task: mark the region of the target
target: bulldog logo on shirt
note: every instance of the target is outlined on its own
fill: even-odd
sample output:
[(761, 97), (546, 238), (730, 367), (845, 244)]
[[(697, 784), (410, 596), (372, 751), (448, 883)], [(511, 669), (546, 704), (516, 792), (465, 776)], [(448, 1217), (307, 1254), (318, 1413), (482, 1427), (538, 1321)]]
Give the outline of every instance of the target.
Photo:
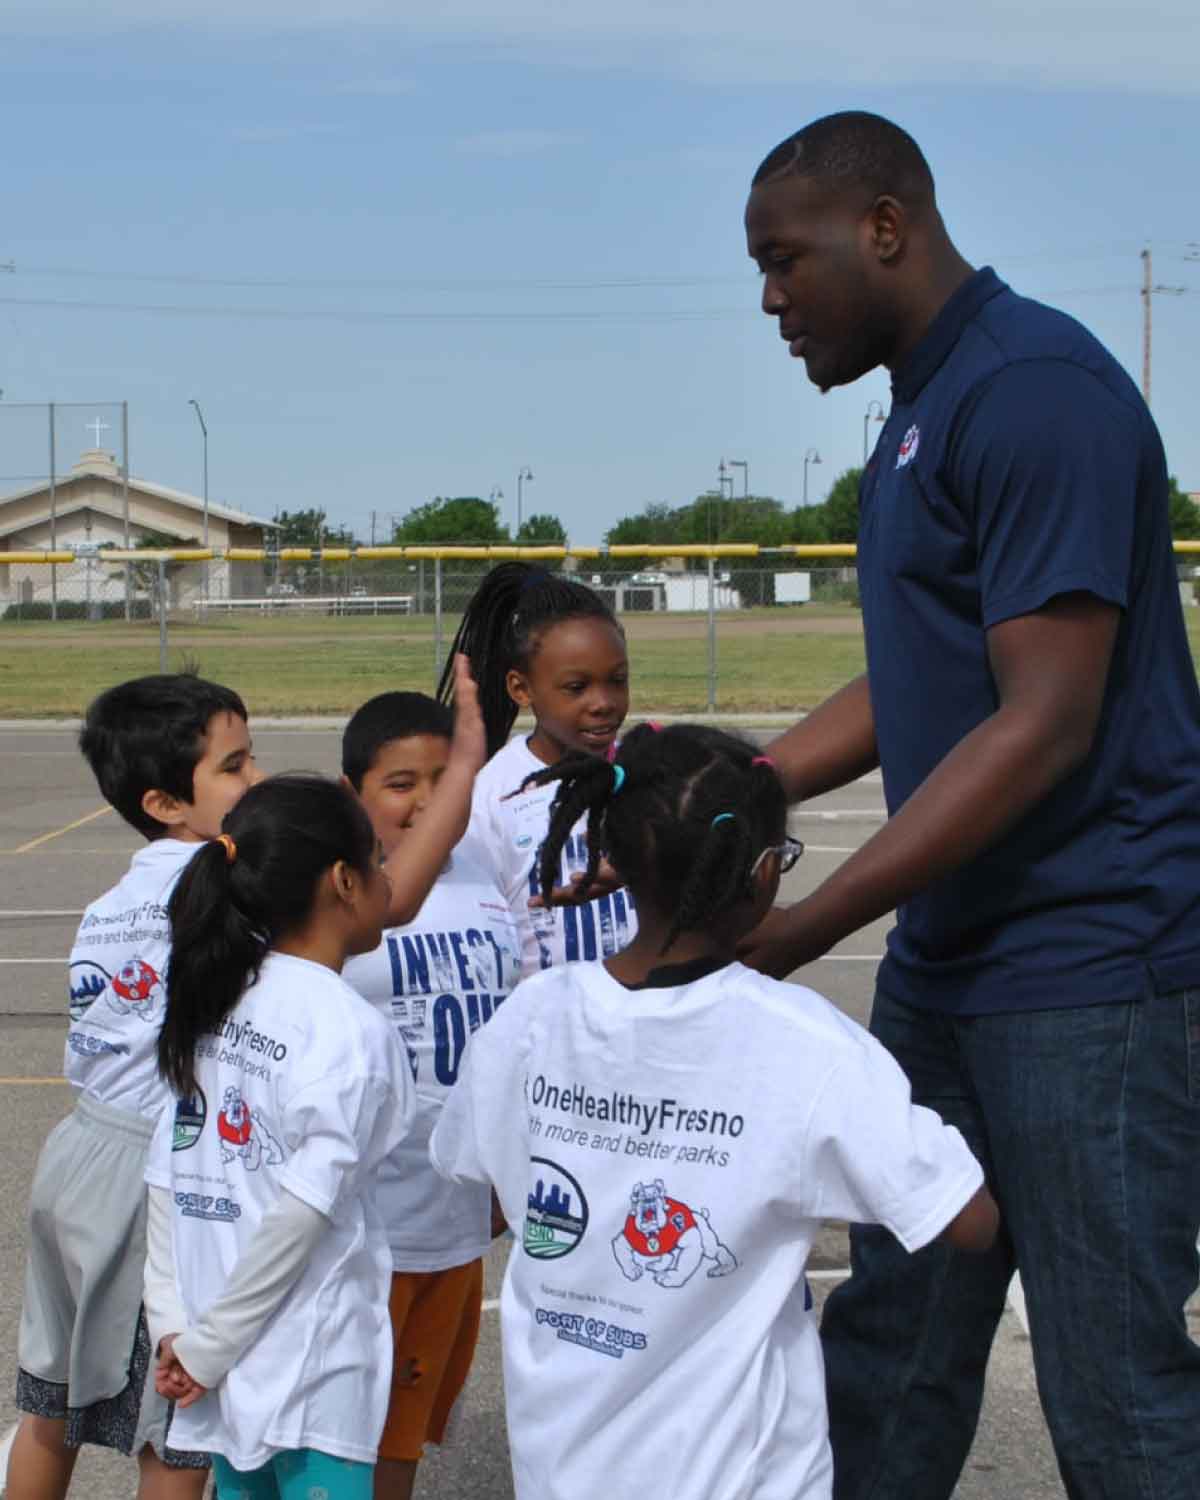
[(895, 467), (899, 469), (908, 465), (915, 457), (918, 451), (920, 436), (918, 426), (912, 425), (905, 433), (900, 444)]
[(108, 1005), (120, 1015), (132, 1014), (148, 1024), (158, 1019), (165, 993), (161, 979), (155, 970), (142, 959), (134, 958), (124, 963), (113, 978), (107, 993)]
[(260, 1109), (247, 1106), (238, 1087), (230, 1086), (225, 1090), (222, 1107), (217, 1116), (217, 1126), (222, 1161), (227, 1164), (239, 1157), (248, 1172), (260, 1170), (265, 1158), (268, 1165), (277, 1165), (284, 1160), (283, 1149), (270, 1130)]
[(612, 1251), (623, 1276), (634, 1282), (648, 1272), (660, 1287), (680, 1287), (690, 1280), (705, 1260), (713, 1262), (706, 1271), (709, 1278), (727, 1275), (736, 1270), (739, 1262), (711, 1227), (707, 1209), (694, 1210), (685, 1203), (667, 1196), (662, 1178), (650, 1184), (636, 1184), (632, 1190), (630, 1211), (620, 1232), (612, 1239)]

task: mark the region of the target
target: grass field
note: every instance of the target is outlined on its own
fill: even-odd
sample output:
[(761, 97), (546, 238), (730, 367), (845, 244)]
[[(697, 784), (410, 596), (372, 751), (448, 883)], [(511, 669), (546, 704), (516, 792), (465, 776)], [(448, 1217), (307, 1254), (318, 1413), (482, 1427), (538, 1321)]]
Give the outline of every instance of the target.
[[(169, 669), (192, 665), (204, 675), (236, 687), (255, 714), (336, 714), (351, 711), (372, 694), (394, 688), (431, 689), (435, 670), (432, 621), (400, 617), (352, 618), (297, 616), (172, 622), (169, 633)], [(744, 611), (718, 618), (718, 709), (730, 712), (787, 711), (811, 707), (865, 667), (860, 614), (850, 606), (812, 605), (803, 608)], [(155, 623), (4, 623), (0, 623), (0, 717), (76, 716), (98, 691), (125, 678), (159, 670), (158, 632)], [(707, 621), (703, 615), (625, 616), (632, 671), (632, 712), (701, 712), (707, 702)], [(1187, 619), (1194, 660), (1200, 658), (1200, 610), (1188, 610)], [(445, 642), (451, 641), (457, 620), (446, 619)]]
[[(374, 693), (395, 688), (430, 690), (435, 670), (432, 620), (399, 617), (351, 618), (296, 616), (172, 621), (169, 631), (169, 670), (192, 664), (204, 675), (236, 687), (254, 713), (263, 715), (349, 712)], [(803, 608), (747, 611), (718, 618), (718, 708), (728, 711), (788, 710), (811, 706), (864, 667), (860, 615), (850, 606), (808, 606)], [(76, 716), (98, 691), (125, 678), (159, 670), (158, 632), (156, 623), (9, 622), (0, 623), (0, 717)], [(627, 615), (634, 711), (700, 712), (707, 701), (707, 621), (703, 615)], [(446, 619), (443, 636), (448, 647), (458, 620)]]

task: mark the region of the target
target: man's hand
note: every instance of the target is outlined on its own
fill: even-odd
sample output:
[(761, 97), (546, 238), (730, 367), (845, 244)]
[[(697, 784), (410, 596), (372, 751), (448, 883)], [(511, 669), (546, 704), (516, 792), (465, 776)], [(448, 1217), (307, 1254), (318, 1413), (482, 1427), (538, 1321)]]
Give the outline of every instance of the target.
[(584, 873), (580, 872), (572, 876), (569, 885), (555, 888), (547, 897), (543, 894), (538, 894), (530, 898), (528, 904), (531, 909), (542, 909), (548, 906), (575, 906), (585, 904), (622, 888), (625, 884), (612, 865), (602, 857), (595, 876), (585, 889), (583, 885)]
[(154, 1377), (156, 1393), (184, 1409), (207, 1394), (207, 1389), (192, 1378), (174, 1354), (174, 1345), (179, 1333), (164, 1336), (159, 1343)]
[(798, 968), (821, 957), (831, 946), (806, 918), (806, 903), (802, 901), (793, 905), (773, 907), (760, 924), (738, 942), (737, 957), (746, 966), (773, 978), (784, 980)]

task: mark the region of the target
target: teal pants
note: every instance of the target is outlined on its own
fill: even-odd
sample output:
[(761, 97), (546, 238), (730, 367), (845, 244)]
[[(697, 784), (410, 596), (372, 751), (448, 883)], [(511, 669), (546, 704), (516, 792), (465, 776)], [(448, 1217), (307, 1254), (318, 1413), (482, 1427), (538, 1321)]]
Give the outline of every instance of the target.
[(278, 1454), (262, 1468), (251, 1471), (236, 1470), (219, 1454), (212, 1458), (218, 1500), (372, 1500), (374, 1465), (335, 1457), (310, 1449)]

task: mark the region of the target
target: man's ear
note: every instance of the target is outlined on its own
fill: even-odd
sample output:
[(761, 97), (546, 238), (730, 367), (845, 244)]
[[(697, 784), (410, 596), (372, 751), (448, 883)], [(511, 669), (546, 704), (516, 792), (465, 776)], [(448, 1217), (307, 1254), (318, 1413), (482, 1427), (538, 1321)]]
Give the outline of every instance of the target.
[(524, 673), (515, 668), (510, 668), (506, 675), (506, 689), (511, 700), (517, 704), (520, 708), (527, 709), (531, 708), (531, 696), (528, 681)]
[(903, 204), (891, 195), (883, 194), (876, 199), (869, 213), (868, 218), (872, 248), (877, 259), (884, 264), (897, 260), (904, 249), (909, 230), (909, 219)]
[(176, 829), (183, 824), (186, 816), (186, 804), (171, 794), (159, 789), (151, 789), (144, 793), (141, 802), (142, 811), (170, 831)]

